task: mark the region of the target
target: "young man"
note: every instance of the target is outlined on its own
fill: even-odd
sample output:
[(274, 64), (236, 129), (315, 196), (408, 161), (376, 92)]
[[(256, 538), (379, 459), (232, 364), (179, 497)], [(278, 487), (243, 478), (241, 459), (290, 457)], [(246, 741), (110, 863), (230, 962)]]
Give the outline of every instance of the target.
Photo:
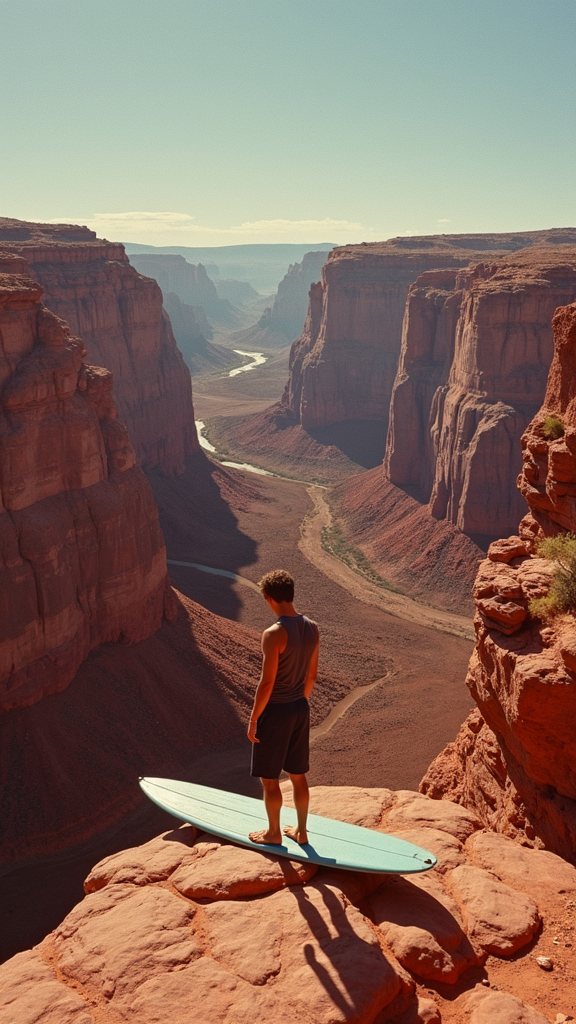
[(294, 610), (294, 580), (286, 570), (276, 570), (265, 575), (259, 582), (260, 591), (278, 620), (264, 632), (262, 638), (262, 669), (247, 733), (249, 739), (253, 745), (251, 774), (261, 779), (269, 824), (268, 829), (250, 833), (250, 839), (255, 843), (280, 845), (282, 841), (280, 822), (282, 795), (278, 781), (282, 770), (287, 772), (292, 783), (298, 824), (295, 828), (284, 828), (284, 833), (300, 844), (308, 843), (306, 828), (309, 798), (306, 774), (309, 768), (309, 715), (308, 698), (316, 680), (318, 663), (319, 633), (317, 624)]

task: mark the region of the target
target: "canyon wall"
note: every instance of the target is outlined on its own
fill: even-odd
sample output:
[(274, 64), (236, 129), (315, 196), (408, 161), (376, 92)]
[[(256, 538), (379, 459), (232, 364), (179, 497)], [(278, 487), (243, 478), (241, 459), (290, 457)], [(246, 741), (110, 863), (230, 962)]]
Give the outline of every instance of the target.
[(159, 254), (145, 254), (129, 255), (130, 264), (141, 274), (157, 281), (164, 295), (171, 292), (176, 294), (182, 302), (190, 306), (201, 306), (208, 316), (213, 315), (218, 318), (230, 311), (230, 301), (219, 297), (215, 284), (210, 278), (202, 264), (192, 265), (182, 255)]
[(306, 253), (301, 262), (292, 264), (278, 286), (277, 294), (271, 308), (266, 310), (259, 322), (259, 327), (268, 328), (286, 338), (286, 342), (292, 342), (301, 335), (308, 308), (309, 291), (313, 283), (320, 280), (322, 269), (328, 255), (326, 251)]
[[(576, 622), (572, 613), (544, 621), (530, 613), (529, 601), (547, 594), (555, 565), (537, 554), (538, 539), (576, 529), (576, 303), (557, 310), (553, 322), (555, 348), (543, 405), (522, 437), (523, 468), (517, 483), (530, 509), (520, 524), (518, 535), (492, 544), (486, 560), (481, 564), (475, 587), (477, 644), (466, 681), (478, 708), (464, 724), (456, 740), (436, 758), (422, 782), (421, 790), (434, 797), (455, 800), (474, 810), (488, 827), (532, 845), (543, 845), (569, 859), (576, 860), (576, 742), (573, 734), (576, 717)], [(546, 435), (543, 422), (549, 414), (561, 419), (565, 433), (554, 440)]]
[(461, 268), (485, 258), (487, 253), (503, 254), (536, 245), (576, 245), (576, 231), (572, 229), (556, 229), (549, 231), (485, 235), (450, 235), (391, 239), (386, 242), (340, 247), (332, 250), (322, 270), (321, 315), (315, 332), (306, 327), (296, 345), (299, 356), (293, 360), (290, 378), (283, 400), (295, 422), (300, 422), (305, 429), (314, 429), (345, 420), (387, 420), (392, 389), (398, 366), (403, 320), (408, 289), (418, 276), (428, 270)]
[(113, 373), (116, 400), (121, 418), (127, 426), (140, 465), (146, 469), (158, 469), (169, 474), (183, 472), (186, 456), (199, 451), (194, 422), (190, 375), (175, 342), (169, 319), (162, 308), (162, 294), (156, 282), (141, 276), (130, 266), (122, 245), (99, 240), (86, 228), (64, 225), (42, 225), (0, 218), (0, 241), (6, 250), (26, 258), (33, 276), (45, 289), (45, 305), (69, 324), (72, 333), (83, 338), (89, 362), (106, 367)]
[(117, 419), (110, 371), (83, 363), (86, 352), (82, 340), (72, 335), (67, 325), (41, 303), (42, 287), (28, 275), (26, 261), (9, 253), (0, 262), (0, 710), (36, 703), (44, 695), (67, 687), (89, 650), (106, 641), (137, 642), (160, 627), (167, 599), (166, 555), (155, 504), (147, 481), (139, 467), (125, 426)]
[(550, 323), (555, 308), (576, 299), (576, 247), (536, 246), (489, 263), (483, 262), (458, 272), (431, 272), (421, 275), (409, 290), (403, 327), (399, 367), (392, 393), (384, 472), (388, 480), (429, 505), (434, 519), (446, 519), (467, 535), (492, 537), (514, 530), (526, 507), (514, 483), (520, 468), (520, 436), (542, 403), (553, 347)]

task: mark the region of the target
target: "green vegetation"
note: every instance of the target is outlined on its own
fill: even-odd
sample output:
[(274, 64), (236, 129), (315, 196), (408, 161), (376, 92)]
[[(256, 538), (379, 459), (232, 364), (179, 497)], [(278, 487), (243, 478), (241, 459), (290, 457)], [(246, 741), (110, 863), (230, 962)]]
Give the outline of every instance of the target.
[(543, 619), (548, 619), (563, 612), (576, 613), (576, 533), (571, 533), (543, 539), (538, 545), (538, 554), (557, 563), (548, 594), (544, 597), (533, 600), (529, 603), (529, 609), (532, 614)]
[(547, 440), (555, 440), (564, 436), (565, 430), (562, 419), (554, 415), (548, 415), (544, 420), (542, 427), (542, 433)]
[(361, 550), (352, 546), (347, 543), (337, 522), (333, 519), (331, 527), (322, 527), (321, 536), (321, 541), (323, 549), (338, 558), (350, 568), (370, 582), (384, 589), (397, 593), (402, 593), (401, 590), (382, 578), (373, 568), (368, 560)]

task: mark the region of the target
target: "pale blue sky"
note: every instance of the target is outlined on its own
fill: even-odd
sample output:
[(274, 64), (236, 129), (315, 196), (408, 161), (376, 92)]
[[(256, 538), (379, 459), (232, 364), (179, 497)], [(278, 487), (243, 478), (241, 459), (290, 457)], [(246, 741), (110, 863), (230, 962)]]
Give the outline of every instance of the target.
[(397, 234), (532, 229), (576, 224), (576, 0), (153, 0), (0, 0), (0, 214), (28, 219), (81, 221), (111, 238), (155, 244), (204, 245), (254, 241), (337, 242), (382, 238)]

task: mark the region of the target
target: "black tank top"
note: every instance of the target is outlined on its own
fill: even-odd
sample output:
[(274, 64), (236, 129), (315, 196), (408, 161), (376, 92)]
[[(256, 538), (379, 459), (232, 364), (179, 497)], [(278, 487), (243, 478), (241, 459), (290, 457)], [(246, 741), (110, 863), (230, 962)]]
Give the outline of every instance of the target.
[(281, 616), (277, 621), (286, 631), (288, 635), (288, 640), (286, 648), (279, 656), (279, 662), (275, 681), (269, 703), (285, 703), (297, 700), (304, 696), (304, 685), (309, 662), (318, 642), (318, 627), (313, 621), (302, 615), (295, 616)]

